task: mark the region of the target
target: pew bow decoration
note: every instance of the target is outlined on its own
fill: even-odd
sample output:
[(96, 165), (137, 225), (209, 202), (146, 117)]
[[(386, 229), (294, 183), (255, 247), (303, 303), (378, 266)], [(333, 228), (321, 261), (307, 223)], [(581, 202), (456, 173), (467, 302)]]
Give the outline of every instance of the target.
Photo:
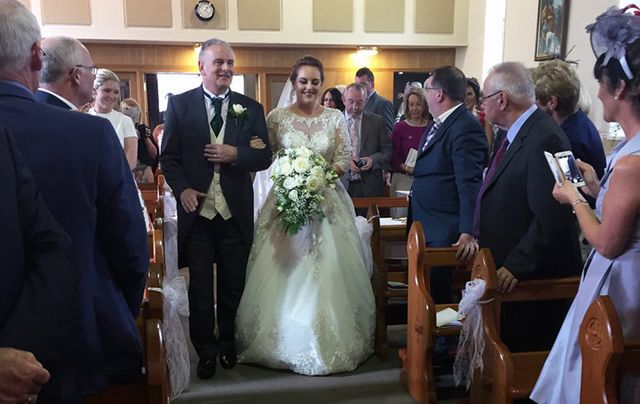
[(462, 292), (462, 298), (458, 307), (458, 319), (463, 320), (453, 370), (454, 381), (457, 386), (463, 384), (469, 389), (475, 369), (483, 370), (483, 362), (482, 355), (484, 350), (485, 344), (483, 333), (483, 327), (480, 306), (483, 302), (480, 300), (484, 294), (486, 284), (484, 280), (480, 279), (475, 279), (466, 283), (465, 288)]

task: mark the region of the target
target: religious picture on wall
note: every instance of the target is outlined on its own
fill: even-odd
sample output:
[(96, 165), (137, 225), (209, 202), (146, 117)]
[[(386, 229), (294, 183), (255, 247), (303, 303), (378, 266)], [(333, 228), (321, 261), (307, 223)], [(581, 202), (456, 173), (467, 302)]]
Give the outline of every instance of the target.
[(534, 60), (538, 61), (564, 57), (566, 37), (568, 9), (569, 0), (539, 0), (535, 53)]

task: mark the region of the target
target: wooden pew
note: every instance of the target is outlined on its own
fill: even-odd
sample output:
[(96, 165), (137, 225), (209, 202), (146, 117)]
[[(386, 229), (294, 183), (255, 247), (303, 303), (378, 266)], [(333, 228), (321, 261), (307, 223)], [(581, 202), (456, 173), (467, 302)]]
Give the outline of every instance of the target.
[(480, 306), (483, 320), (483, 332), (485, 343), (483, 355), (484, 369), (482, 374), (475, 373), (471, 389), (471, 403), (483, 403), (500, 404), (511, 403), (516, 399), (526, 399), (530, 395), (549, 351), (511, 353), (500, 338), (500, 304), (504, 301), (537, 301), (567, 299), (575, 297), (579, 284), (579, 276), (565, 278), (532, 280), (520, 282), (511, 293), (504, 295), (496, 292), (497, 282), (495, 265), (489, 251), (484, 249), (479, 254), (486, 265), (473, 265), (472, 279), (480, 278), (485, 280), (486, 285), (485, 293), (481, 301), (486, 302)]
[(420, 222), (413, 222), (407, 244), (409, 264), (408, 316), (407, 331), (407, 348), (399, 350), (399, 355), (402, 360), (403, 366), (400, 376), (400, 382), (415, 400), (419, 403), (436, 403), (435, 377), (433, 371), (433, 353), (436, 337), (458, 335), (460, 330), (460, 326), (450, 325), (436, 327), (436, 313), (448, 307), (457, 310), (457, 304), (439, 305), (434, 304), (430, 294), (429, 273), (431, 267), (449, 267), (462, 268), (468, 279), (472, 262), (464, 263), (456, 259), (457, 248), (426, 248), (423, 226)]
[(388, 357), (387, 320), (387, 306), (390, 299), (394, 298), (407, 299), (407, 289), (390, 288), (388, 282), (407, 283), (406, 267), (396, 266), (394, 271), (390, 271), (389, 266), (385, 259), (386, 242), (400, 240), (406, 243), (406, 238), (404, 226), (400, 228), (383, 229), (380, 224), (380, 212), (378, 202), (385, 207), (397, 206), (398, 204), (406, 206), (406, 198), (354, 198), (354, 207), (368, 208), (368, 218), (373, 227), (373, 232), (371, 238), (371, 248), (374, 265), (372, 280), (376, 305), (376, 312), (375, 351), (377, 357), (383, 360)]
[(640, 373), (640, 339), (633, 340), (624, 338), (619, 319), (612, 301), (609, 296), (599, 296), (590, 306), (581, 322), (579, 338), (582, 357), (582, 373), (580, 402), (584, 404), (614, 404), (619, 402), (620, 382), (622, 375), (626, 372)]

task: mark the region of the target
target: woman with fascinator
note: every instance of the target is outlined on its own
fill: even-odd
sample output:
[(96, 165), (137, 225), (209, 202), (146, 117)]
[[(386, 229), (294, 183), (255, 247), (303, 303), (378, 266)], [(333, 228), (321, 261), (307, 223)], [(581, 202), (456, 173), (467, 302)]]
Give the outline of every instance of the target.
[[(594, 69), (594, 74), (599, 83), (598, 97), (602, 102), (605, 121), (619, 123), (626, 137), (610, 154), (603, 177), (598, 179), (593, 168), (586, 163), (577, 162), (587, 185), (582, 190), (596, 198), (596, 214), (591, 210), (583, 197), (570, 181), (554, 187), (553, 195), (558, 201), (573, 207), (583, 233), (594, 248), (586, 262), (579, 289), (531, 396), (536, 403), (580, 403), (580, 392), (582, 363), (579, 344), (579, 329), (585, 313), (591, 303), (600, 295), (608, 295), (615, 305), (625, 338), (640, 338), (640, 301), (637, 297), (640, 286), (640, 194), (638, 183), (640, 176), (640, 13), (637, 7), (631, 6), (624, 9), (611, 8), (597, 18), (596, 22), (587, 27), (597, 59)], [(640, 375), (625, 375), (620, 386), (621, 403), (640, 403)]]

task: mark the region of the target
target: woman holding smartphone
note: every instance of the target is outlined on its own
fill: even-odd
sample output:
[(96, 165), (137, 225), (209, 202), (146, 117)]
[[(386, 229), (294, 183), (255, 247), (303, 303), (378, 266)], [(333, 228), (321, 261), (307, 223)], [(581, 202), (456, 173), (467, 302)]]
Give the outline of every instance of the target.
[[(553, 194), (558, 201), (572, 206), (584, 235), (594, 248), (586, 262), (580, 287), (530, 398), (539, 403), (580, 403), (580, 391), (582, 363), (578, 339), (580, 326), (588, 306), (600, 295), (608, 295), (614, 303), (625, 338), (640, 338), (640, 300), (636, 297), (640, 286), (640, 195), (638, 183), (640, 176), (640, 15), (632, 15), (613, 7), (597, 18), (597, 22), (586, 28), (591, 33), (592, 45), (598, 58), (593, 72), (599, 83), (598, 98), (603, 102), (604, 121), (620, 123), (626, 137), (611, 153), (603, 176), (599, 181), (592, 166), (578, 160), (578, 165), (586, 184), (583, 189), (587, 194), (596, 198), (596, 214), (592, 211), (584, 198), (570, 181), (555, 186)], [(621, 402), (640, 402), (640, 377), (634, 375), (622, 377)]]

